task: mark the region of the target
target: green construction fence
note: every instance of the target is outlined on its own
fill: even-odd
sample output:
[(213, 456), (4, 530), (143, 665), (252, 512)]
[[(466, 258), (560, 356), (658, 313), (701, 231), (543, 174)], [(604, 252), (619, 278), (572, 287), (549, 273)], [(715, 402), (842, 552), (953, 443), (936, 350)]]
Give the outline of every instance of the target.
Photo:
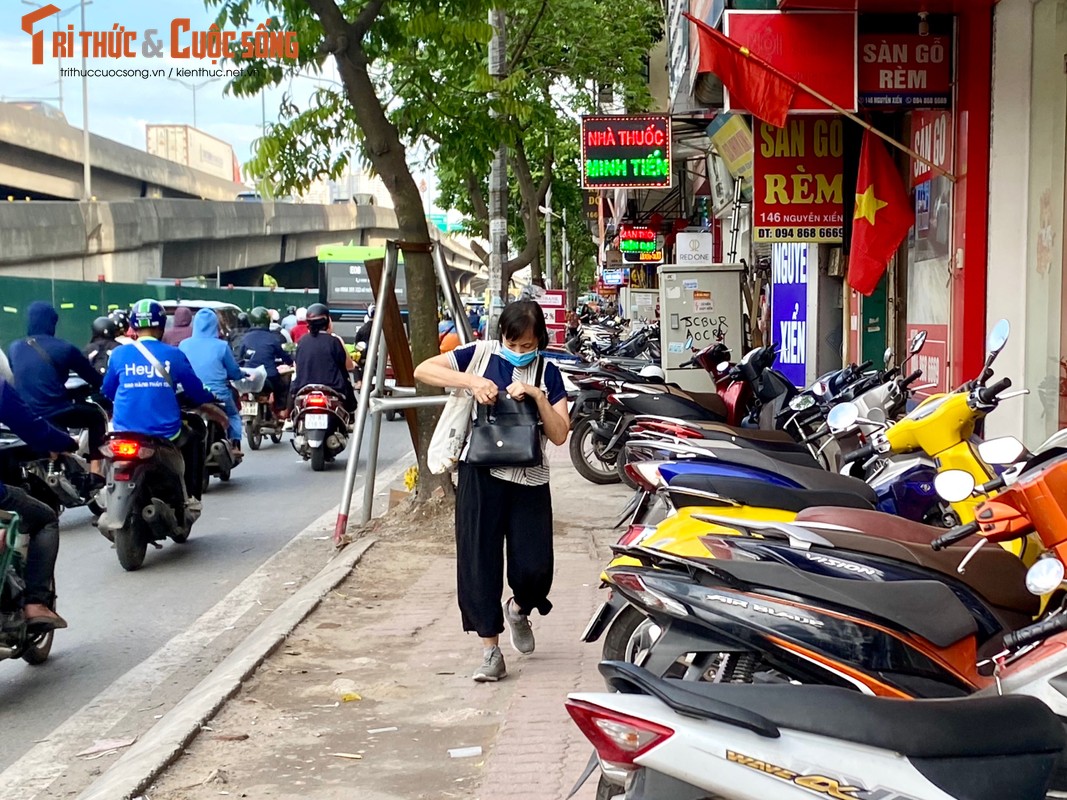
[(197, 286), (168, 284), (136, 284), (2, 277), (0, 281), (0, 347), (6, 350), (10, 342), (26, 335), (26, 310), (30, 303), (40, 300), (52, 303), (59, 313), (58, 335), (81, 347), (90, 340), (92, 320), (117, 308), (128, 308), (136, 301), (145, 297), (163, 300), (214, 300), (232, 303), (246, 310), (259, 305), (284, 311), (286, 305), (305, 306), (318, 301), (318, 289), (290, 290), (263, 288), (206, 288)]

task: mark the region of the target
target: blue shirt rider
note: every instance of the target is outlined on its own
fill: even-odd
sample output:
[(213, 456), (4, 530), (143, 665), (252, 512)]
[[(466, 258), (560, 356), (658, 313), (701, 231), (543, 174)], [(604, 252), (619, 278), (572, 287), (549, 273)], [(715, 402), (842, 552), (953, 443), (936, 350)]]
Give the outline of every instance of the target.
[(219, 322), (215, 311), (205, 308), (198, 311), (192, 320), (192, 335), (180, 343), (179, 348), (188, 359), (193, 369), (204, 385), (223, 405), (229, 419), (228, 436), (234, 449), (235, 455), (239, 456), (242, 434), (242, 421), (230, 382), (244, 377), (229, 345), (219, 337)]

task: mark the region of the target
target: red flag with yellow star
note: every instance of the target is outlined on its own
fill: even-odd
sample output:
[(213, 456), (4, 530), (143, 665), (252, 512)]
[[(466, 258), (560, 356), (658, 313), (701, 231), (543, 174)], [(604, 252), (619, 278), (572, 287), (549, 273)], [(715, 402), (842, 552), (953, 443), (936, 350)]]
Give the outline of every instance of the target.
[(892, 258), (914, 222), (914, 211), (900, 175), (893, 160), (879, 139), (868, 130), (864, 133), (859, 165), (848, 272), (848, 284), (867, 297), (873, 292)]

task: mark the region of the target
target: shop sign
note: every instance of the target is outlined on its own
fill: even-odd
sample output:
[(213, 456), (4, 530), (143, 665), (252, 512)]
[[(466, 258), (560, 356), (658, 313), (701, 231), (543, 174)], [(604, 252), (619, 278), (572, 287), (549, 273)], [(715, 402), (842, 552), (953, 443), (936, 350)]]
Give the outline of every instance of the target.
[(584, 116), (581, 123), (582, 159), (582, 187), (586, 189), (621, 188), (670, 188), (672, 184), (671, 157), (671, 130), (670, 117), (666, 115), (615, 115), (611, 116)]
[(752, 132), (744, 118), (735, 114), (723, 113), (708, 125), (707, 132), (711, 141), (731, 176), (736, 180), (741, 180), (747, 188), (751, 186), (753, 173), (753, 143)]
[[(847, 110), (857, 111), (857, 89), (856, 66), (858, 51), (856, 25), (857, 15), (853, 12), (831, 12), (727, 11), (724, 16), (724, 33), (739, 44), (744, 46), (794, 80), (804, 83)], [(798, 92), (792, 107), (794, 111), (826, 112), (827, 106), (807, 93)], [(727, 91), (725, 107), (730, 111), (743, 112), (748, 110), (732, 105)]]
[(601, 281), (603, 285), (615, 287), (625, 285), (625, 271), (621, 269), (604, 269), (601, 274)]
[(950, 43), (947, 37), (924, 37), (916, 35), (880, 35), (865, 34), (860, 36), (859, 85), (860, 103), (866, 106), (919, 107), (949, 108), (951, 104), (951, 64)]
[(683, 231), (676, 234), (675, 254), (674, 263), (685, 266), (709, 266), (713, 264), (713, 235), (709, 232), (687, 232)]
[[(912, 146), (917, 153), (946, 171), (951, 171), (953, 154), (952, 145), (953, 129), (950, 111), (916, 111), (911, 114)], [(917, 160), (912, 160), (912, 187), (932, 180), (933, 172), (929, 166)]]
[(808, 267), (812, 247), (807, 244), (775, 244), (772, 249), (771, 340), (780, 346), (780, 351), (775, 367), (796, 386), (806, 386), (807, 350)]
[(843, 130), (841, 117), (790, 117), (786, 126), (780, 129), (759, 120), (756, 130), (753, 210), (754, 242), (792, 242), (841, 243), (843, 234)]
[(918, 331), (926, 331), (927, 337), (922, 349), (909, 365), (909, 370), (922, 369), (922, 375), (918, 383), (923, 385), (934, 384), (929, 388), (922, 390), (919, 394), (926, 395), (947, 392), (949, 375), (947, 367), (948, 353), (948, 324), (919, 324), (908, 322), (906, 330), (906, 335), (909, 342)]
[(619, 227), (619, 249), (622, 253), (623, 263), (644, 263), (657, 264), (663, 262), (663, 249), (656, 232), (650, 228), (646, 227), (624, 225)]
[(600, 193), (596, 191), (585, 190), (583, 193), (583, 217), (589, 229), (594, 237), (599, 237), (599, 220), (598, 205), (600, 201)]

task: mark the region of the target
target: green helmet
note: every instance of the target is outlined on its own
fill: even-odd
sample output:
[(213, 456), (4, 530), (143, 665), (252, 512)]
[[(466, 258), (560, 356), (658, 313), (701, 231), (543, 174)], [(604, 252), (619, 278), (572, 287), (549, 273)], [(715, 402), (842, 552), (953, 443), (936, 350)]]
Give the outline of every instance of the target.
[(265, 307), (258, 306), (251, 309), (249, 313), (249, 320), (252, 327), (257, 328), (268, 328), (271, 320), (269, 312)]

